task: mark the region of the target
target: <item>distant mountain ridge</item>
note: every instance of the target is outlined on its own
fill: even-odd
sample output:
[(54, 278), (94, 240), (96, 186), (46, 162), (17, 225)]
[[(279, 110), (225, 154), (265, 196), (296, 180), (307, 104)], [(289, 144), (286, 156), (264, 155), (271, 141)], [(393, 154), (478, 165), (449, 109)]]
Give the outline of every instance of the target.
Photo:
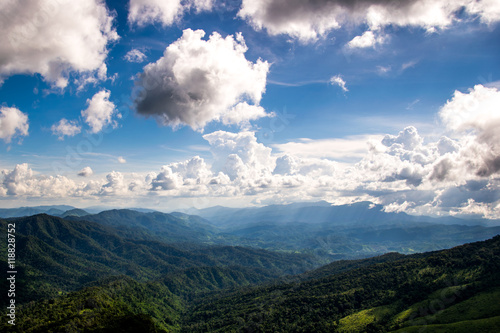
[(71, 220), (90, 221), (118, 229), (126, 238), (126, 232), (136, 238), (142, 235), (142, 239), (154, 239), (172, 243), (186, 242), (203, 243), (213, 243), (217, 236), (218, 230), (209, 222), (200, 217), (183, 214), (168, 214), (155, 211), (146, 213), (127, 209), (114, 209), (95, 214), (80, 216), (67, 216)]
[[(113, 210), (115, 208), (99, 207), (89, 207), (84, 209), (76, 208), (72, 206), (66, 205), (49, 205), (45, 206), (30, 206), (14, 208), (0, 208), (0, 218), (22, 217), (27, 216), (31, 216), (39, 214), (46, 214), (54, 216), (62, 217), (71, 216), (82, 216), (86, 215), (97, 214), (103, 211), (109, 210)], [(130, 208), (128, 209), (144, 213), (157, 212), (157, 210), (140, 208)]]
[[(268, 206), (264, 212), (260, 209), (255, 210), (258, 214), (246, 216), (241, 212), (233, 217), (225, 217), (235, 223), (215, 223), (199, 216), (175, 212), (170, 214), (157, 212), (145, 213), (124, 209), (111, 210), (91, 215), (66, 217), (71, 220), (91, 221), (116, 228), (122, 237), (140, 237), (145, 240), (156, 240), (161, 242), (243, 246), (256, 247), (274, 251), (313, 253), (325, 260), (362, 258), (390, 252), (411, 253), (443, 249), (469, 242), (487, 239), (500, 233), (500, 227), (494, 227), (437, 224), (412, 221), (412, 217), (406, 214), (389, 214), (382, 211), (381, 206), (372, 206), (365, 203), (353, 206), (335, 207), (333, 215), (329, 204), (320, 202), (320, 206), (313, 207), (302, 204), (293, 205), (300, 213), (299, 220), (307, 220), (307, 214), (314, 215), (318, 209), (324, 208), (322, 215), (323, 221), (309, 222), (287, 222), (288, 212), (293, 210), (278, 206)], [(264, 222), (258, 219), (264, 217), (264, 213), (269, 213)], [(352, 224), (346, 223), (352, 218)], [(345, 221), (339, 224), (338, 220)]]
[[(103, 211), (92, 215), (88, 211), (74, 208), (64, 212), (57, 208), (69, 208), (65, 206), (44, 206), (37, 209), (75, 221), (90, 221), (114, 228), (120, 237), (180, 244), (193, 248), (198, 246), (213, 245), (248, 246), (274, 251), (310, 253), (322, 258), (324, 263), (332, 260), (365, 258), (390, 252), (397, 252), (407, 254), (443, 249), (474, 241), (487, 239), (500, 233), (500, 226), (486, 226), (486, 221), (476, 220), (468, 221), (452, 217), (436, 218), (409, 215), (404, 213), (385, 212), (382, 206), (367, 202), (361, 202), (350, 205), (334, 206), (324, 201), (313, 203), (297, 203), (286, 205), (274, 205), (257, 208), (226, 208), (220, 206), (199, 210), (200, 216), (176, 212), (168, 213), (147, 210), (117, 209)], [(31, 213), (35, 211), (35, 206), (28, 209), (20, 208), (17, 213)]]
[(8, 208), (4, 208), (0, 209), (0, 218), (21, 217), (26, 216), (30, 216), (44, 213), (55, 216), (59, 216), (65, 213), (66, 211), (75, 209), (75, 207), (67, 205), (54, 205), (50, 206), (38, 206), (30, 207)]
[[(16, 250), (18, 271), (19, 287), (24, 291), (17, 299), (18, 303), (31, 301), (39, 298), (56, 296), (60, 292), (66, 292), (75, 290), (85, 284), (110, 276), (126, 275), (140, 281), (160, 278), (165, 275), (190, 268), (211, 267), (232, 267), (237, 270), (239, 266), (258, 270), (254, 274), (259, 281), (287, 274), (303, 272), (319, 264), (311, 255), (277, 253), (259, 249), (228, 246), (204, 246), (200, 244), (194, 248), (180, 244), (174, 245), (156, 241), (145, 240), (141, 237), (133, 238), (134, 234), (121, 235), (119, 227), (106, 226), (95, 222), (80, 220), (70, 220), (43, 214), (20, 218), (0, 219), (0, 236), (6, 238), (7, 223), (14, 222), (16, 226)], [(0, 251), (7, 252), (5, 242), (1, 242)], [(5, 264), (4, 260), (0, 259), (1, 264)], [(7, 282), (3, 278), (2, 285)]]
[(362, 224), (373, 225), (388, 224), (394, 222), (423, 222), (443, 224), (484, 225), (500, 225), (500, 221), (496, 220), (474, 219), (462, 219), (450, 216), (437, 218), (425, 216), (416, 216), (407, 214), (403, 212), (388, 212), (384, 211), (384, 207), (370, 202), (359, 202), (347, 205), (334, 206), (324, 201), (309, 203), (296, 203), (285, 205), (273, 205), (261, 207), (243, 208), (230, 208), (219, 206), (197, 210), (193, 209), (187, 211), (191, 214), (198, 215), (211, 221), (216, 225), (224, 227), (231, 225), (240, 225), (258, 222), (265, 222), (284, 223), (295, 222), (315, 224), (322, 223), (328, 223), (338, 225), (349, 225)]
[[(403, 212), (385, 212), (383, 206), (367, 202), (360, 202), (335, 206), (325, 201), (316, 202), (301, 202), (281, 205), (277, 204), (261, 207), (233, 208), (217, 206), (201, 209), (190, 208), (183, 212), (187, 215), (196, 215), (208, 220), (218, 227), (226, 227), (230, 225), (239, 225), (258, 222), (266, 222), (287, 223), (291, 222), (312, 223), (329, 223), (337, 225), (370, 224), (387, 224), (393, 222), (424, 222), (442, 224), (480, 225), (491, 226), (500, 225), (500, 220), (492, 220), (476, 218), (465, 219), (451, 216), (443, 217), (434, 217), (409, 215)], [(38, 206), (0, 209), (0, 218), (18, 217), (29, 216), (43, 213), (61, 217), (71, 215), (83, 216), (82, 211), (86, 214), (93, 215), (112, 210), (123, 210), (123, 208), (118, 209), (101, 206), (95, 206), (82, 209), (67, 205), (53, 205), (51, 206)], [(143, 213), (161, 213), (160, 211), (146, 208), (127, 208), (125, 209)], [(176, 214), (175, 211), (169, 214)], [(81, 212), (76, 214), (76, 210)]]

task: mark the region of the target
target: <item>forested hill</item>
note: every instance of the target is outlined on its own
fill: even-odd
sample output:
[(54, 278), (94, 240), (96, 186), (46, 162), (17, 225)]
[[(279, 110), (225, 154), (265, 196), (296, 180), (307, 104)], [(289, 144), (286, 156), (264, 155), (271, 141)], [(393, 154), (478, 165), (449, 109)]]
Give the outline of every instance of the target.
[(272, 251), (313, 254), (325, 264), (334, 260), (366, 258), (390, 252), (409, 254), (444, 249), (470, 242), (488, 239), (500, 233), (499, 221), (485, 220), (466, 220), (450, 217), (436, 219), (423, 216), (412, 216), (402, 213), (393, 213), (385, 212), (382, 206), (366, 202), (349, 205), (333, 206), (326, 202), (268, 206), (259, 208), (232, 209), (221, 207), (216, 207), (198, 211), (208, 219), (198, 216), (175, 212), (169, 214), (156, 211), (139, 211), (135, 209), (112, 209), (93, 214), (80, 209), (60, 210), (71, 206), (53, 206), (23, 207), (16, 209), (0, 209), (0, 216), (15, 216), (43, 211), (50, 215), (56, 215), (70, 221), (90, 221), (113, 229), (114, 234), (122, 238), (176, 244), (182, 248), (211, 245), (241, 246), (259, 248)]
[[(300, 273), (317, 266), (316, 260), (311, 255), (278, 253), (258, 249), (228, 246), (215, 247), (201, 246), (183, 248), (181, 244), (173, 245), (161, 242), (144, 240), (140, 237), (133, 239), (134, 233), (127, 233), (129, 238), (124, 237), (119, 229), (88, 221), (72, 221), (44, 214), (8, 220), (16, 225), (16, 261), (18, 272), (18, 285), (22, 290), (16, 300), (19, 304), (39, 299), (52, 297), (79, 289), (86, 284), (110, 276), (125, 275), (142, 282), (153, 280), (170, 273), (190, 268), (209, 267), (244, 267), (257, 270), (251, 280), (262, 281), (288, 274)], [(0, 237), (6, 240), (7, 220), (0, 220)], [(7, 253), (5, 242), (0, 242), (0, 252)], [(1, 283), (5, 284), (6, 279), (2, 279)], [(6, 300), (2, 298), (2, 307)]]
[[(480, 225), (446, 224), (428, 223), (436, 219), (383, 212), (381, 206), (372, 207), (368, 202), (342, 206), (332, 206), (326, 203), (316, 203), (320, 206), (309, 204), (279, 205), (255, 209), (212, 209), (212, 214), (219, 212), (221, 215), (211, 215), (210, 221), (198, 216), (179, 213), (142, 212), (127, 209), (109, 210), (94, 214), (70, 211), (67, 220), (91, 221), (113, 228), (120, 237), (166, 242), (170, 244), (183, 243), (184, 248), (188, 244), (223, 245), (255, 247), (273, 251), (311, 253), (322, 259), (323, 263), (341, 259), (355, 259), (379, 255), (389, 252), (397, 252), (407, 254), (444, 249), (470, 242), (488, 239), (500, 233), (500, 227)], [(467, 221), (450, 218), (446, 222), (467, 223)]]
[[(500, 325), (500, 235), (490, 240), (468, 244), (448, 250), (402, 257), (394, 256), (366, 265), (366, 261), (355, 261), (349, 268), (344, 261), (342, 270), (336, 263), (306, 275), (303, 280), (259, 287), (205, 300), (191, 308), (184, 320), (183, 332), (381, 332), (400, 330), (404, 332), (469, 332), (475, 327), (484, 332), (499, 332)], [(333, 274), (326, 274), (329, 268)]]
[(90, 221), (114, 228), (125, 237), (129, 237), (160, 240), (166, 242), (201, 242), (209, 244), (216, 242), (218, 230), (207, 221), (197, 216), (182, 214), (169, 214), (158, 212), (149, 212), (145, 213), (127, 209), (117, 209), (104, 211), (97, 214), (67, 217), (71, 220)]
[[(112, 266), (115, 260), (126, 260), (115, 250), (129, 247), (143, 259), (150, 259), (153, 266), (160, 262), (175, 261), (176, 270), (165, 268), (160, 275), (138, 276), (111, 275), (87, 283), (82, 289), (56, 297), (49, 297), (25, 304), (18, 308), (16, 328), (12, 328), (4, 322), (0, 324), (0, 331), (10, 329), (19, 332), (298, 332), (384, 332), (389, 331), (472, 332), (471, 328), (480, 328), (485, 332), (496, 332), (500, 326), (500, 235), (486, 241), (472, 243), (446, 250), (406, 256), (394, 253), (369, 259), (336, 262), (302, 274), (286, 277), (284, 267), (305, 262), (303, 257), (286, 256), (260, 250), (226, 247), (215, 247), (196, 253), (170, 248), (165, 244), (126, 240), (116, 237), (104, 243), (114, 244), (114, 251), (108, 248), (106, 254), (92, 246), (87, 247), (97, 235), (111, 236), (108, 229), (93, 223), (71, 222), (41, 215), (23, 220), (26, 230), (19, 229), (23, 239), (45, 243), (46, 249), (65, 247), (67, 252), (78, 251), (80, 256), (58, 257), (62, 252), (45, 251), (39, 257), (54, 265), (51, 269), (77, 263), (88, 255), (108, 257), (109, 261), (101, 262), (101, 268), (111, 266), (110, 271), (119, 269)], [(39, 286), (46, 284), (54, 288), (62, 287), (45, 271), (37, 271)], [(33, 234), (44, 234), (44, 230), (54, 237), (68, 239), (59, 244), (57, 239), (43, 240)], [(130, 260), (129, 265), (150, 274), (155, 270)], [(62, 270), (63, 279), (79, 281), (82, 275), (72, 276)], [(37, 281), (31, 275), (24, 282)], [(26, 274), (35, 270), (27, 265)], [(34, 232), (34, 224), (40, 229)], [(278, 279), (269, 281), (272, 275)], [(70, 237), (67, 232), (75, 233)]]

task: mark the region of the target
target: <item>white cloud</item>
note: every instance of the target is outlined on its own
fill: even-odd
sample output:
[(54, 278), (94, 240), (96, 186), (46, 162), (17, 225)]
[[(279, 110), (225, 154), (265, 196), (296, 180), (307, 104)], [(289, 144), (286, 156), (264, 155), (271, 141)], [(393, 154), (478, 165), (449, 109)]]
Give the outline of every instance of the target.
[[(265, 90), (266, 80), (269, 64), (259, 59), (255, 64), (245, 58), (246, 47), (242, 34), (230, 35), (223, 39), (218, 33), (213, 33), (208, 40), (203, 40), (204, 31), (185, 29), (182, 37), (167, 47), (162, 58), (155, 63), (151, 63), (144, 67), (144, 72), (140, 74), (137, 84), (144, 89), (144, 93), (139, 95), (135, 101), (137, 112), (142, 115), (155, 117), (159, 123), (174, 127), (186, 125), (200, 131), (207, 123), (213, 121), (221, 121), (226, 124), (245, 124), (250, 121), (267, 115), (258, 105)], [(253, 106), (247, 102), (254, 102)]]
[(478, 15), (480, 17), (481, 21), (490, 24), (500, 21), (500, 2), (496, 0), (484, 0), (480, 1), (469, 1), (467, 5), (467, 10), (472, 14)]
[(228, 175), (232, 179), (239, 178), (254, 179), (262, 176), (271, 174), (275, 167), (275, 163), (274, 159), (271, 155), (272, 149), (256, 141), (255, 133), (247, 131), (237, 133), (233, 133), (221, 131), (217, 131), (212, 133), (204, 135), (203, 138), (209, 142), (214, 159), (213, 168), (215, 172), (222, 172)]
[(76, 189), (76, 184), (69, 179), (63, 176), (42, 176), (36, 177), (33, 172), (28, 166), (28, 164), (24, 163), (16, 166), (12, 171), (6, 170), (2, 171), (3, 180), (2, 181), (2, 186), (7, 196), (49, 197), (63, 197), (70, 193)]
[(390, 66), (377, 66), (377, 70), (378, 74), (383, 75), (385, 75), (391, 71), (392, 67)]
[(13, 137), (18, 136), (27, 136), (29, 127), (28, 120), (28, 116), (22, 112), (18, 109), (13, 107), (0, 107), (0, 139), (3, 139), (6, 143), (10, 143)]
[(113, 16), (107, 9), (103, 1), (95, 0), (35, 0), (30, 2), (10, 1), (2, 1), (0, 8), (1, 17), (0, 22), (0, 46), (0, 84), (9, 76), (17, 74), (29, 74), (38, 73), (43, 76), (44, 80), (56, 87), (63, 88), (68, 84), (68, 80), (71, 73), (75, 74), (78, 81), (80, 75), (84, 81), (102, 79), (106, 78), (106, 69), (105, 60), (108, 52), (107, 45), (111, 42), (119, 38), (113, 26)]
[[(451, 177), (454, 173), (455, 177), (461, 177), (461, 173), (465, 172), (464, 169), (474, 172), (479, 176), (487, 176), (498, 173), (500, 169), (500, 118), (499, 106), (500, 102), (500, 91), (496, 88), (488, 88), (481, 85), (477, 85), (466, 94), (456, 90), (453, 97), (442, 107), (439, 114), (444, 123), (461, 142), (461, 149), (457, 152), (448, 156), (437, 165), (441, 168), (436, 175), (440, 174), (444, 177)], [(463, 170), (457, 174), (459, 169)]]
[(272, 147), (283, 153), (293, 156), (297, 156), (303, 158), (323, 158), (332, 159), (340, 162), (351, 161), (358, 161), (368, 153), (369, 147), (368, 142), (374, 140), (380, 141), (381, 136), (373, 135), (361, 135), (359, 136), (352, 136), (345, 138), (319, 139), (314, 140), (305, 138), (295, 141), (290, 141), (286, 143), (272, 145)]
[(54, 135), (57, 135), (59, 140), (63, 140), (65, 135), (70, 137), (73, 136), (81, 132), (81, 126), (76, 122), (78, 121), (68, 121), (67, 119), (63, 118), (59, 121), (59, 122), (53, 125), (52, 124), (51, 130)]
[(107, 175), (106, 178), (107, 181), (100, 189), (99, 195), (109, 196), (110, 195), (123, 195), (127, 194), (128, 190), (128, 185), (122, 173), (113, 171)]
[(122, 164), (125, 164), (126, 163), (126, 159), (121, 156), (120, 155), (117, 159), (118, 162)]
[(170, 203), (174, 200), (201, 200), (206, 207), (223, 201), (240, 203), (273, 203), (312, 200), (325, 200), (338, 204), (367, 200), (384, 205), (386, 211), (420, 214), (482, 216), (488, 218), (500, 218), (500, 187), (498, 155), (499, 141), (496, 129), (499, 116), (495, 108), (498, 104), (498, 89), (477, 86), (466, 93), (457, 92), (442, 108), (440, 114), (449, 131), (439, 139), (423, 137), (414, 126), (406, 127), (398, 133), (381, 136), (360, 136), (337, 139), (314, 140), (304, 139), (282, 144), (273, 145), (274, 151), (258, 141), (254, 132), (244, 131), (237, 133), (218, 131), (203, 136), (210, 146), (212, 158), (206, 160), (198, 156), (182, 161), (165, 165), (158, 170), (141, 175), (112, 172), (103, 179), (78, 183), (63, 176), (47, 176), (35, 174), (26, 164), (17, 165), (13, 170), (2, 170), (0, 178), (0, 196), (13, 198), (52, 197), (110, 198), (127, 198), (127, 203), (131, 200), (156, 198)]
[(418, 133), (415, 127), (410, 126), (404, 129), (403, 131), (399, 132), (397, 136), (387, 134), (382, 141), (382, 145), (383, 144), (388, 147), (393, 147), (396, 145), (401, 145), (401, 149), (402, 148), (406, 150), (411, 151), (423, 144), (423, 140)]
[(172, 190), (177, 189), (184, 185), (188, 185), (207, 184), (211, 179), (212, 173), (203, 159), (198, 156), (196, 156), (191, 159), (184, 162), (174, 163), (163, 166), (159, 174), (151, 181), (151, 190)]
[(106, 90), (101, 90), (92, 97), (92, 99), (87, 99), (87, 103), (88, 105), (87, 109), (83, 110), (81, 114), (85, 121), (90, 127), (91, 133), (97, 133), (101, 131), (105, 126), (110, 125), (116, 126), (116, 121), (112, 119), (113, 115), (120, 116), (116, 112), (115, 105), (109, 99), (110, 95), (110, 91)]
[(417, 60), (412, 60), (402, 64), (401, 67), (401, 71), (405, 71), (406, 69), (414, 67), (418, 62)]
[(450, 211), (451, 215), (470, 215), (476, 217), (493, 218), (497, 218), (500, 214), (500, 205), (496, 205), (488, 203), (477, 203), (473, 198), (469, 198), (466, 203), (463, 204), (459, 207), (454, 208)]
[(241, 102), (223, 114), (221, 120), (223, 124), (228, 125), (234, 124), (239, 125), (237, 124), (243, 125), (247, 124), (252, 120), (256, 120), (263, 117), (272, 116), (272, 115), (266, 113), (264, 108), (260, 106), (256, 105), (250, 105), (245, 102)]
[(497, 130), (500, 123), (500, 113), (498, 108), (500, 101), (500, 91), (495, 88), (488, 88), (481, 85), (477, 85), (467, 93), (463, 93), (455, 90), (453, 98), (446, 103), (441, 109), (439, 114), (447, 127), (454, 131), (461, 132), (465, 132), (469, 130), (474, 130), (481, 134), (486, 141), (494, 141), (500, 134)]
[(157, 22), (161, 23), (164, 26), (169, 26), (176, 22), (181, 18), (185, 11), (189, 11), (192, 7), (197, 12), (207, 11), (211, 10), (213, 4), (213, 0), (190, 0), (186, 1), (176, 0), (130, 0), (129, 7), (128, 21), (132, 24), (136, 24), (139, 26), (143, 26)]
[(329, 83), (330, 81), (330, 84), (339, 86), (343, 91), (343, 92), (347, 92), (348, 90), (347, 86), (346, 88), (346, 83), (344, 79), (339, 75), (334, 75), (336, 76), (331, 77)]
[(347, 47), (352, 48), (350, 49), (361, 48), (369, 48), (374, 47), (379, 44), (383, 44), (386, 40), (386, 38), (382, 36), (377, 36), (371, 31), (365, 31), (361, 36), (357, 36), (347, 43)]
[(430, 32), (440, 29), (445, 29), (457, 20), (456, 14), (463, 8), (466, 14), (479, 17), (481, 21), (489, 24), (500, 21), (500, 7), (497, 0), (481, 0), (477, 1), (463, 0), (414, 0), (404, 1), (382, 0), (357, 0), (351, 1), (333, 0), (243, 0), (238, 16), (246, 20), (256, 29), (266, 29), (268, 33), (272, 35), (285, 34), (297, 38), (302, 42), (310, 42), (324, 36), (329, 32), (346, 24), (362, 25), (366, 24), (369, 28), (368, 32), (352, 41), (353, 45), (366, 47), (374, 45), (377, 41), (372, 31), (378, 31), (387, 26), (408, 26), (421, 27)]
[(79, 171), (77, 175), (83, 177), (91, 177), (89, 176), (93, 175), (93, 170), (88, 166), (85, 167)]
[(129, 62), (138, 63), (140, 63), (144, 61), (147, 57), (144, 53), (137, 49), (131, 49), (124, 57), (124, 59)]

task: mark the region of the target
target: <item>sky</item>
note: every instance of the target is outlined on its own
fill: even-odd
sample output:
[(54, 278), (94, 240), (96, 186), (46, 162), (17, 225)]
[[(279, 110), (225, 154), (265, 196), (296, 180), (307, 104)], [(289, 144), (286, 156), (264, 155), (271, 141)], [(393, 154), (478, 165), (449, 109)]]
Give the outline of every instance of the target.
[(500, 0), (239, 0), (139, 0), (117, 1), (83, 0), (6, 0), (0, 6), (0, 208), (64, 203), (82, 208), (93, 206), (150, 208), (164, 211), (220, 205), (238, 207), (324, 200), (336, 205), (365, 201), (383, 205), (386, 212), (500, 219)]

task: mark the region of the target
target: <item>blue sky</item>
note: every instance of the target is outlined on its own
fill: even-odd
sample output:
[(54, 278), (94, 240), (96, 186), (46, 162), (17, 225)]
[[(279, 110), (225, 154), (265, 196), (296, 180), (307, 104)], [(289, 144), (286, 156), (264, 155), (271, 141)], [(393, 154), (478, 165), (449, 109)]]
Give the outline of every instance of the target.
[(368, 200), (385, 206), (386, 211), (404, 211), (412, 214), (449, 215), (500, 218), (499, 174), (500, 148), (498, 137), (500, 91), (500, 2), (496, 0), (382, 1), (267, 1), (167, 0), (93, 1), (35, 0), (24, 6), (10, 0), (1, 5), (0, 78), (0, 206), (7, 207), (53, 203), (63, 203), (81, 207), (100, 205), (120, 207), (140, 206), (162, 210), (218, 205), (241, 206), (324, 200), (337, 204)]

